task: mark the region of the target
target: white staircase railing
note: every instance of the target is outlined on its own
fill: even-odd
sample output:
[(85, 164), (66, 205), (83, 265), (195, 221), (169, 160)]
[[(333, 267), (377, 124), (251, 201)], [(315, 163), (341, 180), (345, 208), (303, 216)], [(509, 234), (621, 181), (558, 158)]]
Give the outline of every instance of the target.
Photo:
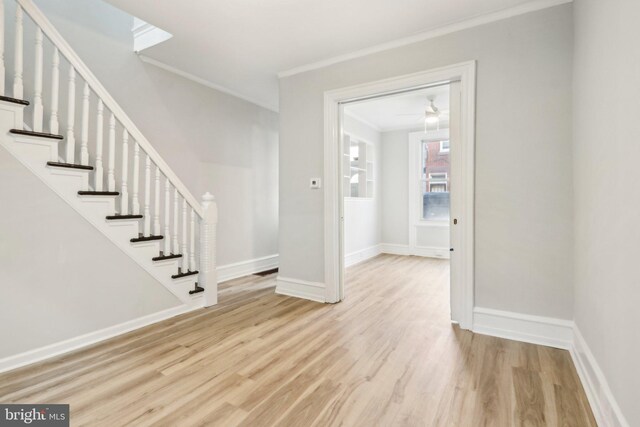
[[(33, 132), (59, 134), (64, 128), (64, 153), (53, 151), (51, 162), (89, 166), (93, 159), (94, 170), (91, 184), (96, 192), (119, 192), (120, 207), (118, 215), (144, 215), (141, 236), (159, 236), (164, 229), (164, 242), (160, 247), (163, 254), (182, 254), (181, 271), (198, 271), (199, 286), (208, 285), (205, 289), (206, 305), (216, 304), (217, 282), (215, 275), (215, 253), (217, 209), (213, 196), (207, 193), (200, 204), (71, 47), (39, 9), (31, 0), (15, 0), (14, 45), (12, 63), (13, 89), (11, 97), (18, 99), (30, 98), (31, 104), (25, 112), (31, 116), (30, 124)], [(0, 95), (7, 96), (5, 85), (5, 50), (5, 3), (0, 0)], [(32, 81), (26, 81), (24, 71), (25, 57), (33, 59)], [(30, 36), (29, 31), (33, 31), (34, 46), (24, 46), (25, 32)], [(66, 109), (60, 110), (61, 87), (66, 89)], [(140, 188), (140, 160), (144, 162), (144, 187)], [(106, 181), (104, 166), (104, 143), (106, 139)], [(50, 66), (50, 73), (45, 73), (45, 65)], [(67, 78), (60, 79), (62, 69)], [(144, 201), (142, 213), (140, 202), (142, 196)], [(76, 103), (81, 108), (78, 115)], [(81, 120), (76, 124), (76, 115)], [(80, 141), (76, 144), (77, 134)]]

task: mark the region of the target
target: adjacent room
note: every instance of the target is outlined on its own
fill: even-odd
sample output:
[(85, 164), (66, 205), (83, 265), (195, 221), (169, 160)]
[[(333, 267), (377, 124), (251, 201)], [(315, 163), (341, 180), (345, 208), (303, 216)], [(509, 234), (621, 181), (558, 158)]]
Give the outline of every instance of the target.
[[(450, 121), (450, 82), (442, 82), (423, 88), (408, 88), (392, 94), (383, 94), (342, 103), (342, 165), (344, 222), (343, 227), (344, 264), (346, 268), (375, 257), (368, 265), (372, 267), (386, 259), (381, 254), (440, 259), (438, 270), (448, 271), (450, 254), (455, 249), (450, 246), (450, 223), (454, 220), (450, 213), (452, 182), (450, 123), (459, 123), (459, 118)], [(357, 280), (357, 276), (347, 276), (344, 286), (348, 290), (350, 280)], [(442, 284), (448, 294), (449, 282), (447, 278)], [(433, 282), (433, 277), (423, 277), (425, 284)], [(442, 302), (449, 308), (449, 300)]]

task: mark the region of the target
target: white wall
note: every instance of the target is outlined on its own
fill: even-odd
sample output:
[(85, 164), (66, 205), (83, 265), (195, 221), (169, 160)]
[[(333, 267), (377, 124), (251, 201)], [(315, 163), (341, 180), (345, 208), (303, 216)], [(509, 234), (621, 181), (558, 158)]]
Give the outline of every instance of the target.
[(0, 359), (121, 323), (176, 306), (181, 306), (181, 302), (92, 226), (4, 149), (0, 147), (0, 196), (3, 206), (0, 218), (0, 326)]
[(640, 407), (637, 403), (637, 393), (640, 388), (640, 335), (637, 328), (640, 323), (640, 262), (640, 198), (638, 189), (640, 181), (640, 120), (640, 3), (635, 0), (575, 0), (574, 128), (575, 244), (575, 321), (606, 379), (613, 395), (630, 426), (640, 426)]
[[(388, 248), (401, 253), (409, 248), (409, 175), (408, 171), (409, 157), (409, 133), (420, 132), (424, 129), (407, 129), (382, 132), (382, 156), (384, 160), (382, 164), (384, 179), (382, 183), (382, 196), (383, 200), (382, 213), (382, 241)], [(422, 224), (416, 230), (416, 245), (422, 247), (416, 253), (423, 255), (445, 257), (449, 257), (449, 226)]]
[(381, 148), (383, 161), (382, 166), (382, 173), (383, 179), (381, 184), (384, 201), (382, 208), (382, 242), (387, 244), (404, 245), (409, 245), (408, 202), (408, 130), (383, 131)]
[(359, 58), (289, 77), (280, 79), (280, 267), (282, 276), (315, 282), (324, 281), (323, 193), (308, 189), (308, 179), (323, 173), (323, 95), (325, 91), (476, 59), (478, 64), (477, 87), (475, 296), (478, 306), (559, 318), (571, 319), (573, 315), (572, 257), (571, 84), (572, 62), (572, 5), (562, 5)]
[(195, 196), (199, 198), (207, 190), (216, 196), (219, 208), (218, 263), (223, 265), (276, 254), (278, 250), (278, 114), (245, 101), (198, 84), (143, 62), (132, 51), (132, 17), (100, 0), (35, 0), (37, 4), (71, 45)]
[(381, 170), (382, 158), (380, 149), (381, 133), (369, 125), (353, 117), (348, 115), (348, 106), (345, 111), (343, 128), (345, 132), (363, 139), (373, 145), (374, 161), (374, 195), (373, 199), (363, 198), (345, 198), (344, 205), (344, 233), (345, 258), (357, 261), (356, 253), (375, 247), (381, 243), (381, 210), (383, 202), (381, 191)]

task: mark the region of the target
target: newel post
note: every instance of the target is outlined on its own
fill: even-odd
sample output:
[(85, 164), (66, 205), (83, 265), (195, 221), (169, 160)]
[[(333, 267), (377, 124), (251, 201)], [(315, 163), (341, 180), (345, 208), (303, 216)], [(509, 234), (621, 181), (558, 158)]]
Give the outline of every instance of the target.
[(217, 289), (218, 287), (216, 269), (216, 236), (218, 217), (217, 205), (214, 196), (208, 192), (202, 196), (202, 206), (204, 214), (200, 227), (200, 254), (199, 285), (205, 289), (204, 302), (205, 307), (217, 304)]

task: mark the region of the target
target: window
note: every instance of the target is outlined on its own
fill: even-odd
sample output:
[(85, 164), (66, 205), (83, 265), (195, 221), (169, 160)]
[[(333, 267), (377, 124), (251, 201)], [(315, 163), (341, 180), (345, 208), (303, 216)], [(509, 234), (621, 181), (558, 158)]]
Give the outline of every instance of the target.
[(421, 199), (421, 219), (435, 221), (449, 221), (450, 199), (450, 181), (449, 183), (450, 169), (449, 140), (443, 140), (441, 141), (423, 141), (421, 144), (421, 172), (420, 177)]
[(442, 153), (449, 153), (449, 147), (450, 141), (448, 140), (443, 140), (445, 141), (440, 141), (440, 147), (439, 152)]

